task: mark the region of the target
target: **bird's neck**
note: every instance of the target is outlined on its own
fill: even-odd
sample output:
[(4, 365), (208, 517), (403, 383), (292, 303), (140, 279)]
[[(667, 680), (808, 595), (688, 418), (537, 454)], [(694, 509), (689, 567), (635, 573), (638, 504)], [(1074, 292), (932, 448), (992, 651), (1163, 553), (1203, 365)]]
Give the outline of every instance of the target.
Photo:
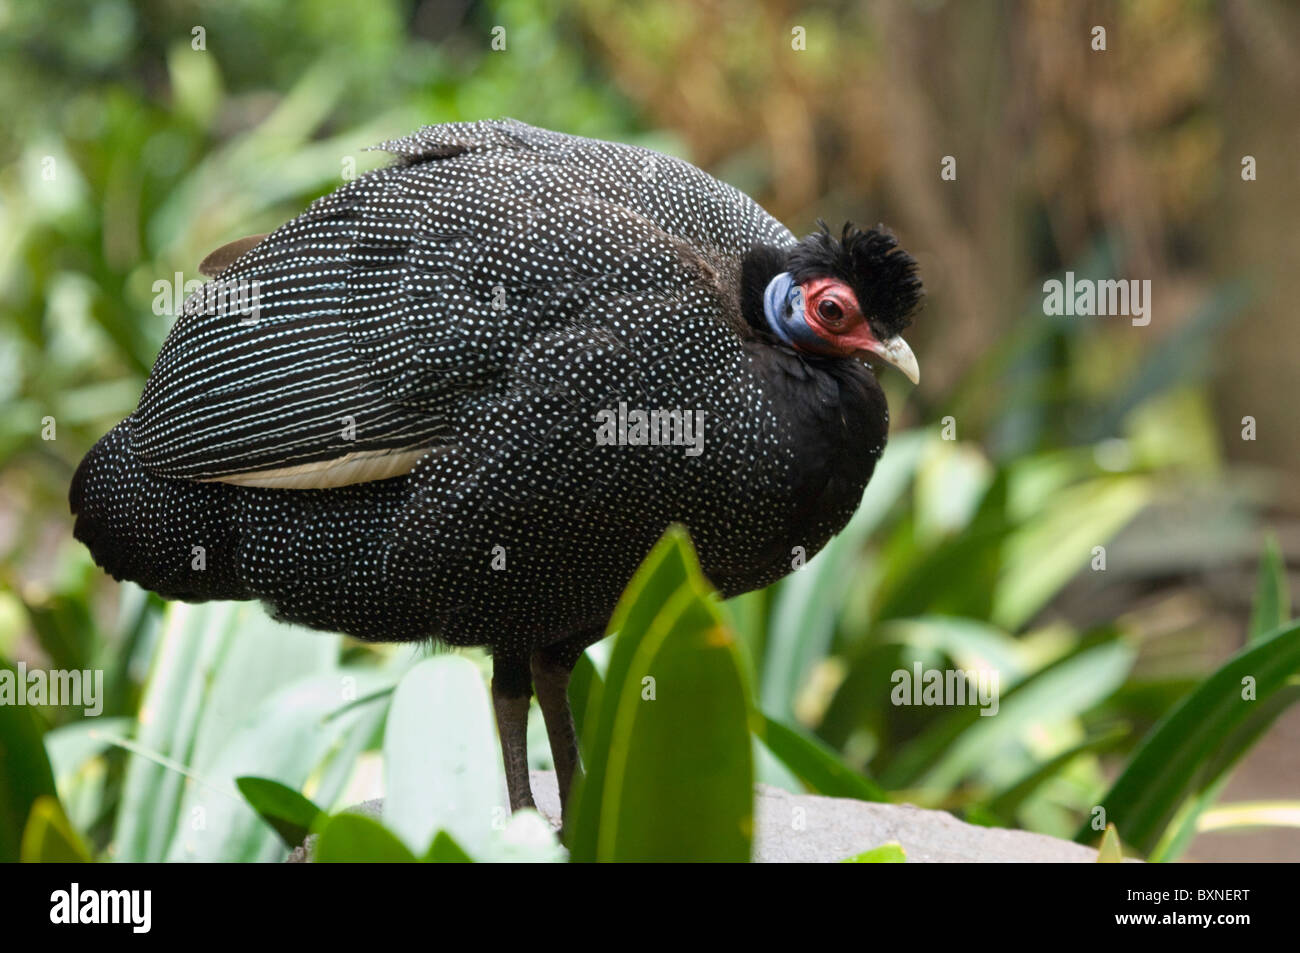
[(831, 521), (837, 532), (854, 510), (887, 440), (889, 425), (885, 396), (871, 370), (854, 359), (817, 357), (757, 343), (749, 347), (768, 396), (788, 425), (793, 459), (792, 485), (801, 510), (795, 523)]
[(785, 269), (787, 252), (779, 247), (768, 245), (757, 245), (744, 256), (742, 263), (740, 304), (742, 317), (748, 326), (765, 334), (770, 332), (764, 308), (764, 295), (770, 280)]

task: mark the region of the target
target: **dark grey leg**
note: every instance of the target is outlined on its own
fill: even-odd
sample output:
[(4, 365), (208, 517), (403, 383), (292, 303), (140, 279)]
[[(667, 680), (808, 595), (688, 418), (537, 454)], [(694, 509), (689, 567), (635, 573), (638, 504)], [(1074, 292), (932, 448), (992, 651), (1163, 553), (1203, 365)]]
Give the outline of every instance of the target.
[(533, 654), (532, 671), (538, 699), (545, 721), (548, 737), (556, 772), (562, 811), (566, 810), (573, 777), (578, 767), (578, 753), (576, 735), (567, 692), (571, 669), (548, 659), (543, 649)]
[(530, 787), (526, 738), (531, 689), (527, 663), (521, 659), (499, 656), (493, 659), (492, 693), (494, 709), (500, 737), (511, 811), (535, 806)]
[(574, 777), (581, 771), (575, 728), (568, 697), (568, 688), (571, 672), (586, 647), (599, 639), (603, 633), (603, 629), (583, 633), (565, 640), (544, 646), (533, 653), (531, 661), (532, 676), (539, 704), (543, 714), (556, 771), (562, 811), (566, 811)]

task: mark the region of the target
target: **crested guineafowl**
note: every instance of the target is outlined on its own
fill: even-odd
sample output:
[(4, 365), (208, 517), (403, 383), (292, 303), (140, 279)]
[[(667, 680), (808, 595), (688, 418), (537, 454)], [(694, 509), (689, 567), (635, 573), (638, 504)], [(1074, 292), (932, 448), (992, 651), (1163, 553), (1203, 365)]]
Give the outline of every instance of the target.
[(849, 521), (886, 443), (889, 411), (866, 358), (880, 359), (917, 381), (917, 362), (900, 336), (922, 296), (914, 260), (884, 230), (818, 230), (800, 241), (747, 196), (684, 162), (645, 149), (554, 133), (509, 120), (432, 126), (384, 146), (398, 161), (339, 187), (269, 235), (231, 243), (203, 262), (213, 280), (188, 298), (154, 365), (137, 408), (89, 450), (70, 486), (75, 533), (107, 572), (178, 600), (262, 600), (278, 619), (366, 639), (488, 646), (493, 658), (492, 688), (512, 808), (531, 804), (524, 733), (530, 695), (539, 696), (564, 800), (579, 762), (567, 697), (569, 672), (585, 648), (601, 637), (621, 592), (646, 554), (673, 522), (688, 528), (707, 577), (725, 597), (768, 585), (791, 571), (798, 551), (811, 556)]

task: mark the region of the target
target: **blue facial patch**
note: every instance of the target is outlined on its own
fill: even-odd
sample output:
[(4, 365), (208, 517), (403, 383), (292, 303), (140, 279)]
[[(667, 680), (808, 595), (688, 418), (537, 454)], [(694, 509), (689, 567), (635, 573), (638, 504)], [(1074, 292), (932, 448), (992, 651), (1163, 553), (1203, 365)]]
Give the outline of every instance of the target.
[(833, 348), (807, 325), (805, 317), (805, 301), (803, 288), (795, 283), (789, 272), (782, 272), (774, 277), (768, 284), (764, 293), (764, 311), (769, 328), (784, 343), (799, 350), (817, 353), (833, 353)]

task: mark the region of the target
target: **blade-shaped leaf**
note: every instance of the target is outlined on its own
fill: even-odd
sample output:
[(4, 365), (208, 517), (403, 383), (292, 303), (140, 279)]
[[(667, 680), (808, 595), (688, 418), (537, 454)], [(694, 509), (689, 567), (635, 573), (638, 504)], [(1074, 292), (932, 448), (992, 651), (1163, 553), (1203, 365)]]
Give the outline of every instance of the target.
[(439, 831), (434, 837), (429, 849), (424, 858), (425, 862), (438, 863), (474, 863), (473, 859), (455, 840), (452, 836), (445, 831)]
[(596, 691), (596, 687), (603, 679), (589, 655), (584, 652), (575, 666), (571, 674), (568, 691), (571, 711), (574, 719), (576, 735), (580, 739), (585, 736), (586, 727), (586, 719), (591, 698)]
[(1125, 726), (1115, 725), (1103, 733), (1086, 739), (1070, 747), (1037, 766), (983, 806), (984, 815), (991, 819), (990, 826), (1009, 826), (1020, 806), (1046, 783), (1057, 776), (1064, 768), (1081, 755), (1102, 752), (1119, 744), (1129, 735)]
[(667, 860), (748, 861), (752, 831), (753, 775), (749, 696), (738, 645), (700, 573), (693, 551), (681, 531), (671, 531), (647, 561), (645, 579), (658, 579), (684, 571), (686, 577), (667, 600), (644, 604), (653, 587), (642, 588), (623, 616), (630, 620), (654, 616), (641, 633), (630, 623), (621, 628), (602, 690), (598, 718), (607, 729), (608, 744), (589, 749), (593, 768), (581, 791), (573, 841), (574, 860), (630, 861)]
[(312, 861), (318, 863), (416, 863), (417, 859), (399, 838), (377, 821), (364, 816), (345, 812), (331, 817), (322, 827), (312, 852)]
[(1285, 565), (1276, 537), (1270, 535), (1261, 558), (1257, 586), (1249, 629), (1249, 640), (1255, 642), (1290, 619), (1290, 597)]
[[(253, 604), (213, 603), (200, 606), (172, 603), (167, 608), (135, 730), (135, 743), (212, 781), (212, 789), (187, 787), (184, 776), (148, 759), (132, 758), (127, 768), (115, 835), (116, 857), (126, 861), (195, 860), (271, 859), (262, 852), (277, 849), (276, 841), (238, 795), (232, 779), (241, 774), (273, 774), (286, 782), (296, 780), (279, 772), (270, 739), (290, 730), (288, 724), (249, 725), (250, 714), (281, 688), (313, 674), (336, 669), (340, 638), (275, 623)], [(235, 844), (215, 821), (236, 823), (232, 810), (243, 815), (237, 820), (256, 842), (240, 846), (252, 855), (231, 856), (223, 853)], [(262, 754), (250, 762), (231, 749), (233, 735), (243, 733), (239, 745), (260, 748)], [(337, 677), (332, 699), (327, 685), (321, 699), (332, 711), (340, 699)], [(292, 727), (302, 738), (303, 718), (295, 716)], [(285, 749), (296, 757), (306, 751), (291, 744)], [(216, 802), (210, 799), (213, 789), (221, 791)]]
[(1198, 771), (1192, 794), (1185, 799), (1148, 857), (1151, 862), (1166, 862), (1177, 860), (1189, 846), (1199, 830), (1199, 821), (1203, 812), (1212, 808), (1229, 781), (1234, 767), (1285, 710), (1300, 700), (1300, 684), (1286, 684), (1266, 699), (1260, 701), (1239, 726), (1235, 727), (1213, 755), (1205, 761)]
[(611, 647), (603, 679), (591, 679), (581, 742), (585, 772), (577, 777), (570, 797), (569, 812), (576, 820), (569, 833), (570, 848), (575, 857), (594, 858), (601, 791), (604, 787), (607, 757), (595, 755), (609, 750), (616, 706), (606, 701), (613, 687), (623, 684), (636, 647), (665, 603), (688, 579), (688, 568), (679, 541), (686, 534), (675, 526), (669, 530), (647, 557), (627, 587), (616, 609), (609, 628), (620, 634)]
[(492, 838), (494, 823), (505, 817), (503, 769), (488, 692), (478, 668), (462, 656), (441, 655), (418, 662), (401, 680), (394, 695), (388, 717), (383, 746), (386, 784), (385, 824), (409, 846), (424, 854), (438, 829), (445, 830), (473, 856), (480, 856)]
[(933, 796), (944, 795), (1006, 745), (1016, 743), (1036, 726), (1077, 716), (1112, 693), (1122, 683), (1131, 668), (1136, 654), (1133, 646), (1107, 629), (1084, 640), (1074, 651), (996, 696), (996, 713), (988, 716), (981, 713), (992, 710), (970, 704), (945, 716), (910, 744), (898, 761), (889, 767), (888, 787), (918, 786)]
[[(0, 774), (0, 862), (13, 862), (19, 860), (22, 833), (37, 800), (43, 796), (56, 797), (55, 782), (42, 740), (43, 727), (36, 712), (31, 708), (6, 699), (0, 706), (0, 757), (5, 768)], [(18, 672), (6, 663), (0, 663), (0, 690), (14, 691)]]
[[(1102, 802), (1107, 818), (1121, 830), (1126, 842), (1144, 854), (1151, 852), (1186, 797), (1194, 791), (1203, 768), (1223, 750), (1225, 742), (1251, 723), (1260, 707), (1281, 690), (1300, 669), (1300, 624), (1292, 623), (1246, 648), (1218, 669), (1151, 730)], [(1092, 829), (1085, 823), (1075, 837), (1084, 844), (1092, 840)]]
[[(1300, 699), (1300, 685), (1288, 684), (1260, 705), (1254, 715), (1237, 728), (1202, 771), (1203, 788), (1187, 800), (1152, 853), (1152, 860), (1174, 860), (1180, 856), (1201, 826), (1202, 814), (1212, 808), (1230, 778), (1232, 769), (1283, 711)], [(1290, 619), (1290, 597), (1285, 564), (1276, 537), (1270, 534), (1261, 557), (1259, 573), (1248, 637), (1249, 643), (1256, 643)]]
[(299, 791), (337, 749), (349, 747), (357, 733), (367, 739), (373, 731), (373, 713), (358, 707), (335, 719), (329, 715), (347, 704), (352, 695), (373, 691), (392, 677), (386, 672), (359, 668), (346, 668), (300, 678), (280, 688), (245, 714), (218, 750), (205, 760), (198, 772), (204, 783), (186, 784), (166, 859), (173, 861), (273, 861), (283, 856), (284, 846), (237, 791), (236, 778), (250, 775), (271, 778)]
[(60, 803), (76, 831), (90, 831), (103, 814), (108, 776), (108, 765), (103, 755), (114, 746), (105, 736), (124, 736), (130, 733), (133, 719), (125, 717), (110, 718), (96, 717), (77, 720), (47, 732), (44, 741), (54, 775)]
[(841, 861), (843, 863), (906, 863), (906, 852), (899, 842), (890, 842)]
[(87, 848), (79, 836), (73, 829), (57, 800), (45, 794), (35, 801), (22, 839), (21, 858), (24, 863), (89, 863), (92, 859)]
[(852, 798), (869, 801), (887, 802), (888, 796), (883, 789), (844, 763), (837, 753), (819, 740), (766, 716), (762, 717), (761, 737), (768, 749), (804, 782), (815, 793), (827, 796)]
[(1054, 496), (1052, 504), (1008, 540), (1002, 570), (993, 604), (992, 621), (1008, 631), (1018, 631), (1072, 578), (1090, 562), (1093, 547), (1107, 543), (1147, 504), (1152, 494), (1151, 482), (1141, 477), (1119, 476), (1095, 480), (1061, 490)]
[(1123, 851), (1116, 827), (1113, 823), (1107, 825), (1098, 852), (1097, 863), (1123, 863)]
[(746, 699), (734, 641), (694, 592), (684, 591), (671, 602), (642, 643), (617, 700), (618, 709), (610, 747), (597, 854), (599, 860), (748, 860), (752, 825), (752, 769)]
[(235, 779), (241, 793), (262, 819), (274, 829), (288, 848), (292, 849), (302, 844), (313, 827), (320, 820), (323, 811), (299, 792), (279, 782), (266, 778), (245, 776)]
[(1277, 827), (1300, 828), (1300, 801), (1292, 800), (1239, 802), (1221, 805), (1205, 812), (1198, 823), (1198, 830), (1202, 832), (1256, 829), (1264, 827)]

